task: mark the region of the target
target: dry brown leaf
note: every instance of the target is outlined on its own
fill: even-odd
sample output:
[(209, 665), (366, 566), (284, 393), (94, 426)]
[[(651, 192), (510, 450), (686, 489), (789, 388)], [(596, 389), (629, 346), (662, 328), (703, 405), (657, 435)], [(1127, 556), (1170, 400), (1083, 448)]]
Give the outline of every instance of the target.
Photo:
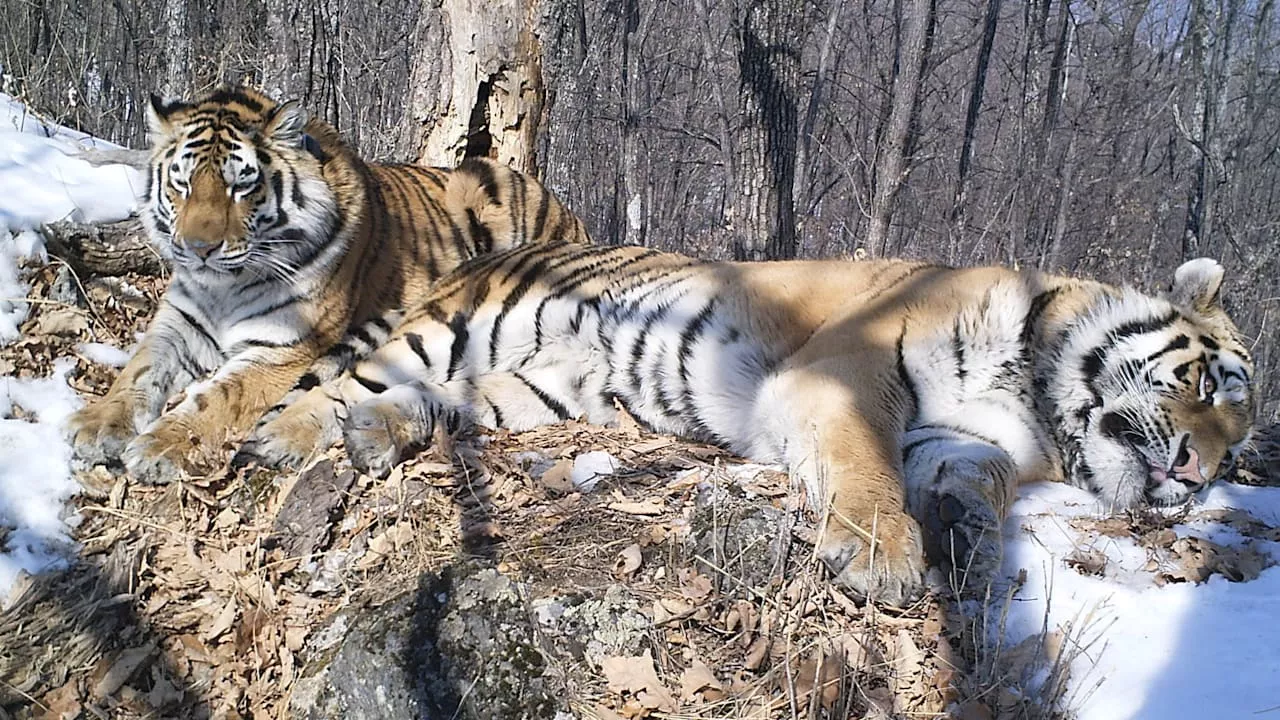
[(111, 696), (127, 682), (144, 662), (152, 656), (156, 649), (153, 644), (121, 651), (108, 669), (95, 685), (92, 692), (94, 698), (101, 699)]
[(712, 581), (705, 575), (692, 568), (684, 568), (679, 571), (678, 576), (681, 588), (681, 595), (695, 602), (703, 600), (711, 594), (714, 588)]
[(767, 654), (769, 644), (767, 638), (760, 635), (751, 645), (748, 649), (744, 661), (744, 668), (751, 670), (756, 670), (761, 667)]
[(593, 720), (627, 720), (624, 716), (600, 704), (596, 704), (595, 706), (587, 710), (587, 717)]
[(623, 434), (633, 438), (639, 438), (642, 434), (642, 428), (636, 420), (616, 397), (614, 403), (616, 411), (616, 423), (617, 427)]
[(41, 717), (50, 720), (74, 720), (79, 717), (83, 708), (79, 698), (79, 693), (76, 680), (72, 678), (60, 687), (45, 694), (41, 699), (41, 703), (47, 710)]
[(1085, 575), (1103, 576), (1107, 563), (1107, 556), (1095, 548), (1077, 548), (1063, 560), (1066, 565)]
[(905, 628), (898, 630), (895, 640), (893, 655), (894, 663), (893, 683), (894, 687), (894, 711), (901, 713), (906, 711), (910, 700), (923, 696), (926, 692), (924, 684), (924, 654), (915, 643), (911, 631)]
[(681, 689), (680, 691), (681, 699), (685, 701), (694, 701), (699, 693), (704, 700), (714, 702), (724, 697), (724, 688), (707, 665), (700, 660), (694, 659), (689, 667), (685, 669), (680, 678)]
[(642, 656), (620, 656), (605, 658), (602, 662), (602, 669), (606, 677), (609, 689), (619, 694), (631, 693), (644, 708), (666, 712), (674, 712), (677, 706), (674, 698), (657, 676), (651, 653), (647, 649)]
[(88, 318), (84, 312), (72, 307), (57, 307), (45, 311), (41, 313), (32, 332), (39, 335), (77, 336), (89, 330)]
[(655, 450), (667, 447), (672, 445), (676, 442), (674, 438), (666, 437), (639, 442), (630, 446), (627, 449), (636, 454), (646, 454)]
[(1234, 582), (1244, 582), (1254, 579), (1265, 569), (1275, 564), (1269, 553), (1260, 552), (1252, 541), (1238, 547), (1222, 546), (1199, 537), (1183, 537), (1175, 541), (1169, 548), (1174, 560), (1174, 567), (1158, 574), (1156, 580), (1159, 585), (1168, 582), (1185, 582), (1202, 583), (1213, 574), (1217, 573)]
[(540, 481), (545, 487), (555, 493), (566, 494), (573, 490), (571, 475), (574, 463), (572, 459), (561, 459), (541, 474)]
[(664, 505), (659, 501), (650, 499), (639, 501), (621, 501), (613, 502), (608, 505), (609, 509), (631, 515), (646, 516), (654, 516), (662, 514), (665, 510)]
[(237, 606), (235, 597), (233, 595), (227, 602), (215, 620), (205, 631), (202, 635), (202, 640), (209, 642), (216, 639), (228, 631), (234, 623), (237, 612)]
[(843, 634), (834, 640), (836, 644), (844, 650), (846, 666), (855, 669), (864, 669), (871, 665), (873, 656), (878, 655), (875, 651), (874, 644), (874, 637), (870, 634), (860, 630), (856, 630)]
[(840, 681), (843, 668), (839, 657), (835, 655), (824, 655), (820, 653), (801, 663), (794, 673), (794, 684), (797, 702), (807, 702), (816, 689), (822, 707), (830, 709), (840, 697)]
[(637, 571), (640, 567), (642, 563), (642, 555), (639, 543), (633, 543), (622, 550), (615, 561), (613, 570), (615, 575), (622, 577), (628, 577)]
[(994, 716), (990, 708), (984, 703), (978, 700), (970, 700), (960, 707), (956, 712), (956, 720), (993, 720)]

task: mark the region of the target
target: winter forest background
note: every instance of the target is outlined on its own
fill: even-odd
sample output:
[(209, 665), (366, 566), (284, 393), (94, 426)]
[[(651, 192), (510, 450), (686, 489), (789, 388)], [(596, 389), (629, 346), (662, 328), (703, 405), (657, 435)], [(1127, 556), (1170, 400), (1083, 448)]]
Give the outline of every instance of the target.
[(1280, 314), (1280, 27), (1274, 0), (501, 0), (0, 0), (0, 88), (56, 121), (134, 147), (144, 146), (146, 93), (188, 96), (227, 80), (259, 85), (278, 97), (295, 97), (341, 130), (367, 157), (451, 165), (467, 154), (490, 154), (539, 175), (583, 217), (598, 240), (741, 258), (903, 255), (953, 263), (1004, 262), (1162, 288), (1182, 259), (1215, 256), (1229, 268), (1228, 307), (1255, 344), (1265, 423), (1280, 411), (1279, 358), (1272, 338)]

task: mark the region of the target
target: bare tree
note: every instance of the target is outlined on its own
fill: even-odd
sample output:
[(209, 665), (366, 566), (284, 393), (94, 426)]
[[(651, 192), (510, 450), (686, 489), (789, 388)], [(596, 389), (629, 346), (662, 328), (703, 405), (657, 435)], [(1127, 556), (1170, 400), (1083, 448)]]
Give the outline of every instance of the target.
[(804, 8), (786, 0), (750, 0), (740, 14), (738, 60), (740, 84), (739, 127), (735, 148), (737, 175), (733, 180), (735, 191), (730, 200), (734, 258), (740, 259), (783, 259), (795, 257), (798, 250), (793, 199), (798, 131), (797, 127), (801, 45), (806, 26)]
[(898, 195), (906, 183), (912, 167), (911, 152), (919, 126), (918, 117), (921, 104), (925, 71), (928, 63), (936, 14), (936, 0), (909, 0), (900, 18), (902, 30), (897, 46), (889, 114), (884, 131), (877, 144), (877, 148), (867, 245), (883, 255), (887, 252), (889, 228), (896, 208)]

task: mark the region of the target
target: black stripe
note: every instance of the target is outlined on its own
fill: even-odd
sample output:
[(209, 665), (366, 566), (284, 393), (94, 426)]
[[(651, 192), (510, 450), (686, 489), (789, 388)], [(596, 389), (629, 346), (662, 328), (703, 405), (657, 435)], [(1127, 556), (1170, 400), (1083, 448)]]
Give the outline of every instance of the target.
[(366, 378), (358, 373), (352, 373), (352, 377), (362, 386), (371, 392), (377, 394), (381, 394), (387, 390), (387, 385), (374, 380)]
[(453, 380), (455, 374), (462, 362), (469, 339), (469, 317), (459, 313), (455, 313), (448, 323), (448, 327), (455, 335), (451, 346), (449, 364), (445, 380)]
[(562, 421), (570, 419), (571, 415), (565, 406), (542, 389), (534, 384), (519, 372), (511, 373), (519, 380), (550, 410)]
[(494, 416), (494, 424), (495, 428), (500, 428), (505, 426), (504, 418), (497, 404), (496, 404), (485, 394), (485, 399), (487, 404)]
[(1086, 354), (1081, 362), (1081, 370), (1085, 376), (1086, 384), (1094, 394), (1095, 400), (1099, 398), (1094, 382), (1104, 366), (1106, 356), (1120, 341), (1133, 336), (1159, 331), (1171, 326), (1180, 316), (1177, 311), (1171, 311), (1164, 316), (1132, 321), (1122, 324), (1107, 334), (1105, 341)]
[(240, 318), (240, 322), (264, 316), (277, 311), (306, 298), (299, 296), (289, 296), (284, 299), (263, 309), (246, 316)]
[(939, 266), (930, 264), (913, 265), (908, 271), (902, 273), (885, 285), (877, 289), (861, 302), (869, 302), (901, 284), (909, 278), (920, 272), (928, 270), (936, 270), (943, 269)]
[(1041, 317), (1052, 302), (1061, 293), (1061, 288), (1055, 288), (1040, 293), (1033, 298), (1027, 313), (1023, 319), (1020, 340), (1025, 352), (1029, 353), (1029, 346), (1033, 339), (1033, 335)]
[(384, 332), (390, 333), (393, 329), (390, 323), (386, 321), (384, 317), (376, 317), (369, 322)]
[(216, 349), (220, 351), (221, 349), (220, 345), (207, 329), (193, 316), (175, 305), (171, 305), (189, 325), (196, 329), (200, 335), (212, 345)]
[(1161, 349), (1150, 355), (1145, 359), (1144, 364), (1148, 364), (1173, 351), (1185, 349), (1189, 347), (1190, 340), (1189, 336), (1180, 333), (1172, 340)]
[(428, 370), (432, 367), (430, 359), (423, 345), (422, 338), (420, 334), (409, 332), (404, 335), (406, 343), (410, 348), (419, 358)]
[(956, 365), (957, 377), (962, 387), (967, 374), (965, 348), (961, 333), (961, 323), (958, 318), (954, 323), (953, 329), (952, 348), (954, 358)]
[(532, 237), (529, 239), (535, 241), (540, 239), (545, 228), (545, 224), (552, 200), (550, 193), (543, 187), (539, 186), (540, 191), (539, 204)]
[(312, 389), (320, 384), (320, 380), (314, 372), (307, 372), (299, 379), (295, 386), (295, 389), (305, 391)]
[(640, 363), (643, 358), (649, 335), (654, 324), (663, 318), (669, 311), (670, 305), (664, 303), (648, 314), (631, 349), (628, 373), (633, 387), (638, 390), (644, 386), (640, 373)]
[[(499, 335), (506, 318), (515, 306), (546, 273), (551, 267), (551, 263), (558, 261), (557, 267), (571, 262), (588, 253), (582, 251), (572, 253), (559, 253), (549, 254), (541, 259), (524, 272), (517, 284), (504, 299), (502, 308), (494, 320), (490, 336), (490, 366), (496, 365)], [(533, 257), (535, 253), (530, 253), (528, 257)]]

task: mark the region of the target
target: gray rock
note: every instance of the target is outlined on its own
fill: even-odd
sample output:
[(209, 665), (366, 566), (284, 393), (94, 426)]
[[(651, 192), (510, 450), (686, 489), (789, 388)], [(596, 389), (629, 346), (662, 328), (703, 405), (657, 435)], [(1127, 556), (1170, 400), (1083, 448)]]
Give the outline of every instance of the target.
[(293, 689), (289, 708), (295, 720), (398, 718), (550, 718), (567, 716), (571, 679), (596, 676), (601, 659), (616, 654), (638, 654), (651, 623), (639, 610), (637, 601), (622, 585), (609, 586), (601, 596), (559, 595), (531, 598), (531, 589), (490, 568), (457, 562), (441, 573), (422, 575), (417, 588), (390, 593), (384, 602), (367, 602), (342, 610), (310, 638), (307, 663)]
[(701, 558), (700, 569), (717, 583), (723, 592), (731, 594), (745, 586), (761, 591), (782, 580), (790, 548), (791, 517), (784, 511), (744, 499), (739, 491), (714, 488), (700, 498), (691, 523), (691, 530), (685, 551), (690, 558)]
[(553, 718), (564, 706), (562, 681), (550, 671), (518, 586), (494, 570), (456, 564), (439, 575), (423, 575), (416, 589), (396, 594), (380, 604), (367, 603), (341, 611), (310, 641), (308, 661), (293, 689), (290, 704), (291, 716), (297, 720), (399, 718)]

